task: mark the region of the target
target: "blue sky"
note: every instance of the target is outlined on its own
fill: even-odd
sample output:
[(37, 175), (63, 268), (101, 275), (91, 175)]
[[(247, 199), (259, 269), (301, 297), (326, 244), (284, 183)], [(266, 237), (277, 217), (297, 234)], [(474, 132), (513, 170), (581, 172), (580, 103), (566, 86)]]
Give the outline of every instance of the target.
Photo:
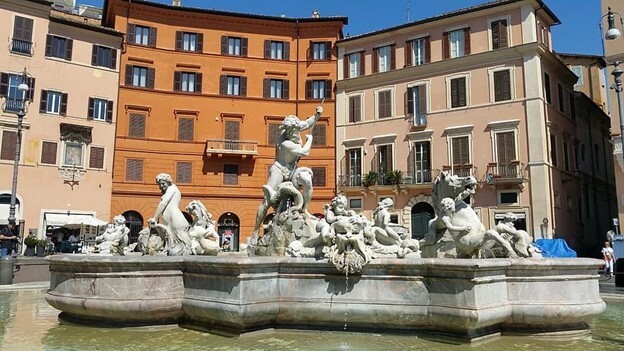
[[(345, 34), (355, 35), (406, 23), (407, 19), (407, 4), (410, 3), (410, 17), (412, 21), (434, 16), (442, 13), (488, 2), (487, 0), (323, 0), (181, 0), (184, 7), (195, 7), (276, 16), (285, 15), (289, 17), (309, 17), (314, 9), (320, 10), (321, 16), (344, 16), (349, 18), (349, 23), (344, 30)], [(554, 49), (559, 52), (600, 55), (602, 51), (600, 31), (598, 25), (601, 15), (600, 0), (545, 0), (546, 4), (559, 18), (562, 23), (553, 28)], [(101, 7), (104, 0), (77, 0), (77, 2)], [(171, 0), (157, 0), (162, 3), (171, 3)]]

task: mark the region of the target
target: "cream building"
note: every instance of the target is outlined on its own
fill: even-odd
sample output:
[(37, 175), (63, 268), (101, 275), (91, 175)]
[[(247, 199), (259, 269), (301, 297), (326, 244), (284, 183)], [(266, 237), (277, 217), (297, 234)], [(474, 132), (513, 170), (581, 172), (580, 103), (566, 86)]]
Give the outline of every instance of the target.
[(477, 194), (470, 200), (486, 226), (491, 228), (508, 210), (518, 215), (517, 227), (526, 228), (536, 238), (563, 237), (575, 250), (582, 246), (578, 217), (579, 184), (574, 175), (573, 142), (577, 126), (573, 118), (573, 86), (577, 78), (552, 52), (551, 26), (559, 24), (559, 20), (542, 0), (504, 0), (456, 11), (395, 27), (343, 39), (337, 43), (339, 60), (339, 79), (337, 83), (337, 189), (348, 196), (351, 208), (365, 212), (371, 211), (382, 198), (392, 197), (395, 205), (394, 221), (411, 229), (412, 237), (422, 237), (433, 214), (430, 193), (433, 179), (441, 170), (462, 176), (473, 175), (479, 182)]
[(0, 145), (0, 225), (6, 225), (11, 194), (12, 176), (16, 143), (17, 117), (20, 94), (16, 87), (22, 82), (22, 71), (27, 70), (29, 86), (27, 111), (24, 121), (17, 193), (18, 202), (17, 215), (22, 235), (30, 233), (43, 237), (46, 231), (65, 222), (69, 214), (92, 216), (105, 221), (110, 219), (111, 178), (115, 129), (115, 117), (119, 72), (117, 63), (123, 34), (100, 26), (98, 21), (51, 10), (51, 2), (40, 0), (3, 0), (0, 4), (0, 37), (5, 44), (0, 58)]

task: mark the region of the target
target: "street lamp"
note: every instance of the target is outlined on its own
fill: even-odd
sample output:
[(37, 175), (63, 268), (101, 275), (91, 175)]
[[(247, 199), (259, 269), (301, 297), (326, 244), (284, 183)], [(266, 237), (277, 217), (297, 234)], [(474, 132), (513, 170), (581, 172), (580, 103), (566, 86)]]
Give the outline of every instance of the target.
[(16, 207), (16, 197), (18, 177), (18, 168), (21, 148), (22, 128), (23, 119), (26, 113), (25, 109), (26, 105), (26, 94), (29, 90), (28, 79), (28, 75), (25, 68), (22, 74), (21, 82), (18, 86), (18, 90), (21, 94), (21, 98), (18, 98), (17, 103), (18, 107), (17, 116), (17, 136), (14, 163), (12, 185), (11, 199), (9, 211), (8, 223), (15, 228), (16, 224), (16, 219), (15, 215)]

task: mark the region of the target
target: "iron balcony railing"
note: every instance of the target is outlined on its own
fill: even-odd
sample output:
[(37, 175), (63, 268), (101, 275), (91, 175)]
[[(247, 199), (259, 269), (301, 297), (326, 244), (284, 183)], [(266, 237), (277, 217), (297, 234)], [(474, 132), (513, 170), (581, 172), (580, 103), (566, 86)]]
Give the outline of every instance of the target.
[(22, 100), (8, 97), (4, 100), (2, 107), (3, 112), (8, 112), (15, 113), (19, 112), (22, 105), (23, 104)]
[(361, 174), (358, 174), (354, 175), (340, 175), (338, 180), (339, 182), (339, 186), (348, 187), (357, 187), (362, 186), (362, 176)]
[(465, 164), (463, 165), (443, 166), (443, 171), (447, 171), (449, 174), (454, 175), (459, 177), (463, 177), (474, 176), (474, 166), (471, 164)]
[(10, 52), (17, 53), (27, 55), (32, 55), (32, 42), (22, 40), (13, 38), (12, 40)]
[(395, 170), (383, 173), (380, 173), (372, 171), (366, 174), (346, 175), (340, 175), (338, 180), (339, 182), (339, 186), (348, 187), (373, 186), (377, 185), (382, 186), (396, 185), (425, 184), (431, 183), (433, 176), (436, 171), (432, 170), (424, 170), (404, 172)]
[(502, 164), (492, 163), (488, 164), (487, 175), (487, 180), (490, 182), (500, 180), (515, 180), (523, 178), (522, 173), (522, 164), (518, 161), (513, 161), (508, 164)]
[(257, 149), (258, 141), (246, 141), (227, 139), (207, 139), (207, 151), (206, 149), (207, 154), (215, 153), (230, 154), (252, 155), (256, 155), (258, 153)]
[(431, 183), (432, 181), (433, 170), (429, 169), (425, 170), (419, 170), (408, 172), (404, 175), (402, 180), (402, 184), (422, 184)]

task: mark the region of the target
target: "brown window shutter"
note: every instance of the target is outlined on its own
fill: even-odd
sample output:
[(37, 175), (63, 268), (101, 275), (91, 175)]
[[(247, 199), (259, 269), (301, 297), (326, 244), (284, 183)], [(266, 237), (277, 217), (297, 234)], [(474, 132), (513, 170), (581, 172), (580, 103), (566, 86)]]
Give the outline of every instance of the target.
[(221, 36), (221, 54), (224, 55), (228, 54), (228, 36)]
[(116, 69), (117, 65), (117, 50), (115, 49), (111, 49), (111, 59), (109, 68), (114, 69)]
[(460, 138), (452, 138), (452, 160), (451, 165), (461, 165), (462, 163), (461, 161)]
[(130, 137), (138, 137), (142, 138), (145, 137), (145, 115), (141, 114), (130, 114), (129, 119), (129, 133), (128, 133)]
[(496, 133), (497, 151), (497, 161), (499, 165), (509, 165), (512, 161), (516, 159), (515, 152), (515, 147), (514, 132), (506, 132), (502, 133)]
[(360, 97), (359, 95), (354, 97), (354, 122), (359, 122), (362, 120), (361, 107), (361, 95)]
[(364, 52), (360, 52), (359, 54), (360, 62), (360, 76), (364, 76), (365, 74), (365, 56)]
[(227, 75), (221, 75), (220, 78), (220, 88), (219, 86), (220, 95), (227, 95), (227, 82), (228, 78)]
[(425, 63), (427, 63), (431, 62), (431, 38), (432, 37), (428, 36), (424, 38), (425, 44)]
[(48, 91), (46, 90), (41, 90), (40, 110), (40, 113), (45, 113), (47, 110), (47, 99)]
[(444, 32), (443, 34), (442, 43), (442, 53), (443, 59), (448, 59), (450, 56), (450, 49), (449, 34), (448, 32)]
[(89, 98), (88, 103), (88, 111), (87, 118), (90, 119), (88, 120), (93, 119), (94, 113), (94, 98)]
[(345, 54), (343, 57), (343, 61), (344, 79), (352, 78), (350, 76), (350, 68), (349, 70), (350, 64), (350, 56), (349, 54)]
[(14, 160), (15, 156), (16, 147), (17, 139), (17, 133), (13, 131), (4, 130), (2, 134), (2, 142), (0, 152), (0, 159), (5, 160)]
[(326, 168), (324, 167), (311, 167), (312, 173), (313, 171), (312, 185), (315, 187), (325, 187), (326, 185)]
[(107, 104), (106, 119), (105, 117), (106, 122), (111, 123), (112, 123), (113, 119), (113, 114), (114, 102), (110, 100), (106, 102), (108, 103)]
[(406, 67), (414, 65), (413, 64), (412, 49), (413, 41), (411, 40), (405, 42), (405, 49), (404, 55), (405, 65)]
[(203, 33), (197, 33), (197, 39), (196, 48), (196, 52), (200, 52), (199, 53), (203, 52), (203, 42), (204, 38)]
[(290, 43), (288, 42), (284, 42), (283, 45), (284, 45), (283, 54), (283, 59), (287, 61), (290, 60)]
[(240, 122), (238, 121), (225, 121), (225, 124), (224, 139), (229, 140), (240, 140)]
[(178, 50), (182, 50), (183, 48), (183, 34), (185, 34), (181, 31), (176, 31), (175, 40), (175, 49)]
[(503, 70), (494, 72), (494, 85), (495, 101), (503, 101), (511, 99), (510, 74), (510, 70)]
[(0, 73), (0, 96), (7, 96), (8, 94), (9, 75), (6, 73)]
[(268, 125), (268, 134), (267, 141), (268, 145), (273, 146), (277, 144), (278, 139), (280, 132), (280, 124), (276, 123), (271, 123), (269, 124)]
[(177, 162), (176, 165), (176, 182), (179, 183), (187, 183), (187, 184), (192, 182), (192, 162)]
[(128, 86), (132, 86), (133, 82), (133, 66), (131, 65), (126, 65), (125, 74), (125, 85)]
[(373, 49), (372, 62), (372, 73), (377, 73), (379, 70), (379, 50), (380, 49), (377, 48)]
[(178, 71), (175, 71), (174, 73), (173, 86), (173, 90), (176, 91), (181, 91), (181, 78), (182, 72)]
[(56, 164), (57, 150), (57, 145), (59, 145), (55, 142), (44, 141), (42, 142), (41, 163), (44, 164), (49, 164), (54, 165)]
[(283, 99), (288, 100), (289, 100), (289, 80), (283, 80), (283, 88), (282, 95)]
[(104, 156), (105, 150), (103, 147), (99, 147), (91, 146), (90, 149), (90, 153), (89, 168), (103, 169), (104, 167)]
[(99, 46), (94, 44), (92, 47), (92, 59), (91, 64), (92, 66), (96, 66), (97, 64), (97, 60), (98, 56)]
[(149, 32), (148, 45), (152, 47), (156, 47), (157, 33), (157, 28), (153, 27), (149, 27)]
[(68, 96), (68, 94), (66, 93), (62, 93), (61, 95), (60, 112), (59, 110), (60, 115), (65, 116), (66, 116), (67, 112)]
[(391, 70), (397, 69), (396, 68), (396, 44), (395, 46), (394, 44), (390, 46), (390, 52)]
[(34, 101), (34, 95), (36, 90), (35, 87), (35, 78), (29, 77), (28, 80), (28, 86), (29, 88), (28, 93), (29, 99), (31, 102)]
[(127, 29), (126, 42), (132, 44), (136, 43), (135, 42), (136, 30), (136, 25), (132, 24), (128, 24)]
[(195, 73), (195, 87), (194, 91), (197, 93), (202, 93), (203, 74), (201, 73)]
[(509, 46), (507, 28), (507, 21), (505, 20), (500, 20), (498, 25), (499, 29), (500, 39), (500, 48), (504, 48)]
[(143, 160), (137, 159), (127, 159), (126, 164), (126, 181), (143, 181)]
[(239, 95), (242, 96), (247, 96), (247, 77), (242, 76), (241, 78), (240, 76), (240, 86)]
[(52, 43), (53, 38), (52, 35), (48, 34), (47, 33), (46, 39), (45, 52), (45, 56), (49, 56), (51, 55)]
[(333, 84), (332, 80), (326, 80), (325, 83), (325, 99), (332, 99), (333, 85)]
[(266, 79), (263, 79), (263, 96), (266, 100), (266, 98), (270, 98), (270, 82), (272, 81), (268, 78), (264, 78)]
[(426, 86), (424, 85), (420, 85), (419, 87), (418, 85), (419, 97), (419, 111), (415, 111), (421, 113), (426, 113), (427, 111), (427, 99)]
[(248, 38), (241, 38), (241, 56), (245, 56), (245, 58), (248, 54)]
[(491, 21), (491, 26), (492, 46), (493, 49), (497, 49), (501, 47), (500, 44), (500, 29), (499, 22), (501, 21), (493, 21), (492, 23)]
[(150, 89), (154, 89), (155, 83), (155, 69), (153, 68), (147, 68), (147, 82), (146, 87)]
[(313, 81), (311, 80), (307, 80), (305, 83), (305, 98), (308, 99), (312, 99), (313, 95), (312, 91), (313, 85)]
[(265, 40), (264, 43), (264, 58), (267, 59), (271, 58), (271, 41), (269, 40)]
[(27, 42), (31, 42), (32, 38), (33, 19), (17, 16), (15, 16), (13, 38), (16, 39), (22, 40)]
[(325, 59), (327, 60), (331, 60), (332, 58), (332, 43), (331, 41), (327, 41), (326, 43), (325, 41)]
[(406, 96), (407, 94), (406, 101), (407, 101), (406, 105), (406, 111), (408, 115), (414, 113), (414, 98), (413, 89), (415, 89), (415, 87), (409, 87), (408, 86)]
[(324, 124), (318, 124), (318, 122), (313, 130), (313, 137), (312, 146), (326, 146), (326, 125)]
[(471, 28), (467, 27), (463, 29), (464, 33), (464, 55), (469, 55), (471, 52), (471, 46), (470, 29)]
[(194, 141), (194, 118), (178, 118), (178, 140), (185, 141)]
[(464, 78), (460, 78), (458, 82), (458, 100), (459, 106), (465, 106), (467, 105), (466, 86), (466, 81), (465, 76)]

